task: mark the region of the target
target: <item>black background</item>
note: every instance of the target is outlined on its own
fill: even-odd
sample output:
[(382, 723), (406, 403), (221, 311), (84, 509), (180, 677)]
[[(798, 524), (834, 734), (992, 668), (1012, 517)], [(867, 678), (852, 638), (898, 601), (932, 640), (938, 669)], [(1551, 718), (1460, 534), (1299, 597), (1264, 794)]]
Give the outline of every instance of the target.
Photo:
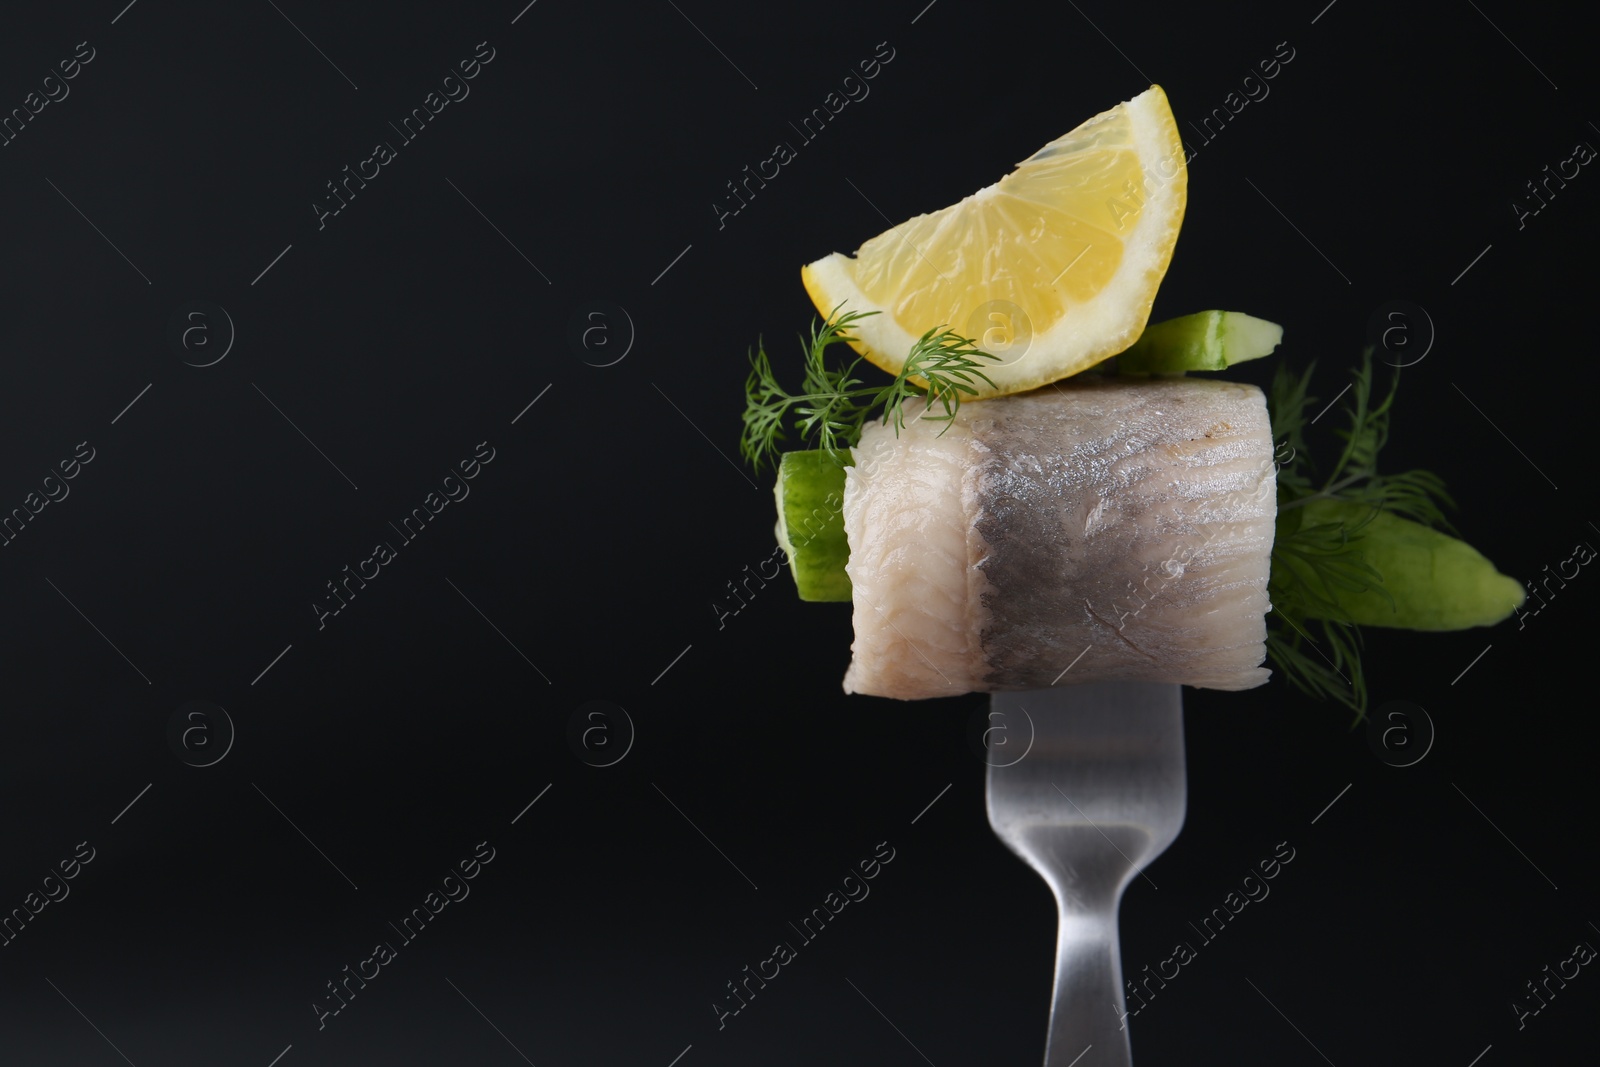
[[(1600, 145), (1587, 36), (1567, 16), (1527, 5), (983, 5), (953, 0), (767, 8), (693, 0), (627, 5), (201, 3), (115, 0), (6, 14), (0, 104), (9, 113), (85, 40), (95, 57), (0, 153), (0, 510), (10, 513), (85, 439), (96, 457), (1, 553), (0, 909), (10, 913), (84, 840), (96, 858), (0, 952), (0, 1062), (23, 1064), (579, 1064), (1038, 1063), (1049, 1005), (1055, 911), (1046, 887), (987, 830), (981, 762), (964, 745), (983, 696), (905, 704), (840, 694), (851, 634), (847, 607), (799, 604), (783, 578), (720, 621), (714, 603), (773, 550), (770, 481), (734, 465), (746, 345), (804, 328), (812, 314), (797, 267), (974, 191), (1060, 132), (1159, 81), (1191, 143), (1189, 213), (1154, 316), (1229, 306), (1284, 323), (1283, 360), (1318, 361), (1317, 395), (1338, 393), (1379, 309), (1398, 299), (1418, 305), (1387, 465), (1436, 469), (1458, 496), (1460, 529), (1509, 575), (1537, 580), (1592, 542), (1592, 240), (1599, 180), (1585, 169), (1520, 228), (1513, 200), (1582, 141)], [(1183, 835), (1128, 891), (1122, 913), (1125, 969), (1155, 965), (1281, 841), (1296, 852), (1277, 880), (1130, 1022), (1139, 1064), (1546, 1062), (1590, 1054), (1600, 979), (1586, 969), (1520, 1029), (1511, 1001), (1580, 942), (1600, 943), (1593, 860), (1592, 575), (1582, 572), (1523, 625), (1439, 635), (1372, 632), (1366, 652), (1375, 709), (1400, 699), (1426, 708), (1436, 734), (1420, 763), (1388, 766), (1345, 712), (1274, 683), (1243, 694), (1186, 691), (1190, 803)], [(711, 1004), (882, 840), (896, 857), (855, 905), (720, 1032)], [(324, 629), (309, 605), (485, 439), (495, 460)], [(311, 204), (483, 40), (495, 54), (451, 106), (321, 230)], [(482, 840), (495, 860), (323, 1030), (311, 1006)], [(712, 203), (885, 40), (895, 57), (822, 134), (720, 230)], [(168, 719), (191, 699), (224, 706), (237, 733), (220, 762), (189, 767), (168, 744)], [(621, 763), (593, 768), (568, 741), (568, 720), (591, 699), (625, 707), (637, 736)], [(215, 366), (169, 343), (169, 323), (191, 300), (225, 308), (237, 340)], [(1208, 140), (1196, 126), (1285, 42), (1294, 54), (1268, 88)], [(574, 346), (569, 324), (604, 300), (606, 330)], [(1236, 375), (1265, 383), (1272, 359)]]

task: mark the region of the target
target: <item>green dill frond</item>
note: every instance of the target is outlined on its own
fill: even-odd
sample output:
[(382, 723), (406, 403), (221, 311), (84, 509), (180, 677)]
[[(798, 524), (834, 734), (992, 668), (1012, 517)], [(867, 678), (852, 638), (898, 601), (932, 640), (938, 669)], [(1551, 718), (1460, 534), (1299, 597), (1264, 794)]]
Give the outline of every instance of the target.
[(1338, 488), (1375, 475), (1377, 456), (1388, 439), (1389, 413), (1397, 391), (1399, 375), (1397, 370), (1391, 377), (1390, 389), (1380, 404), (1374, 407), (1371, 398), (1372, 376), (1372, 349), (1370, 345), (1363, 350), (1360, 366), (1352, 373), (1354, 379), (1348, 393), (1349, 398), (1344, 409), (1350, 426), (1333, 431), (1345, 444), (1323, 487), (1323, 492), (1330, 492)]
[(1298, 455), (1304, 448), (1303, 431), (1306, 424), (1306, 410), (1316, 400), (1308, 392), (1316, 364), (1313, 360), (1299, 375), (1295, 375), (1286, 363), (1278, 363), (1268, 396), (1268, 403), (1271, 431), (1275, 441), (1285, 442), (1294, 447)]
[(803, 439), (815, 439), (819, 446), (837, 455), (856, 442), (869, 405), (861, 401), (876, 390), (864, 386), (853, 376), (860, 363), (859, 357), (840, 370), (829, 370), (827, 363), (828, 348), (849, 341), (851, 325), (874, 312), (837, 314), (838, 307), (826, 323), (813, 323), (809, 338), (802, 337), (804, 374), (801, 391), (792, 395), (779, 383), (761, 341), (750, 358), (751, 370), (745, 383), (746, 405), (742, 418), (740, 454), (755, 470), (775, 464), (788, 438), (784, 426), (787, 419)]
[[(1341, 703), (1355, 712), (1352, 727), (1364, 720), (1368, 701), (1368, 693), (1360, 656), (1361, 631), (1355, 627), (1323, 622), (1310, 627), (1318, 631), (1321, 641), (1314, 641), (1301, 623), (1292, 624), (1286, 632), (1270, 624), (1266, 641), (1268, 658), (1285, 676), (1289, 682), (1314, 698)], [(1288, 617), (1275, 610), (1274, 615), (1287, 621)]]
[(816, 440), (819, 447), (837, 456), (856, 443), (869, 406), (860, 399), (867, 390), (863, 390), (861, 380), (853, 376), (863, 360), (858, 355), (840, 370), (830, 370), (827, 364), (827, 351), (830, 346), (848, 342), (850, 325), (874, 312), (850, 312), (819, 326), (814, 322), (806, 349), (803, 395), (795, 403), (795, 412), (802, 417), (795, 423), (803, 438)]
[(1360, 549), (1352, 543), (1374, 513), (1364, 521), (1349, 527), (1344, 522), (1314, 524), (1287, 532), (1281, 529), (1275, 539), (1269, 592), (1275, 604), (1283, 603), (1320, 618), (1331, 618), (1349, 622), (1339, 606), (1339, 593), (1375, 591), (1386, 597), (1381, 574), (1366, 562)]
[(1439, 475), (1423, 470), (1413, 470), (1394, 475), (1377, 475), (1356, 489), (1352, 499), (1358, 499), (1376, 509), (1388, 511), (1420, 523), (1455, 533), (1455, 529), (1444, 514), (1441, 505), (1452, 508), (1456, 506)]
[[(884, 399), (885, 419), (893, 424), (897, 433), (904, 427), (904, 404), (907, 399), (918, 398), (925, 400), (924, 419), (946, 422), (946, 430), (958, 409), (962, 396), (976, 396), (979, 392), (973, 381), (980, 380), (991, 388), (995, 385), (982, 370), (982, 360), (999, 358), (976, 347), (974, 342), (947, 329), (929, 329), (914, 345), (896, 378), (888, 388)], [(919, 388), (908, 380), (918, 376), (928, 383), (925, 389)], [(937, 415), (929, 414), (936, 405), (942, 413)]]
[(751, 368), (745, 387), (747, 401), (739, 447), (741, 456), (757, 470), (763, 463), (775, 460), (785, 439), (782, 422), (789, 400), (788, 395), (777, 382), (762, 342), (758, 340), (755, 352), (749, 356)]
[[(1340, 396), (1345, 425), (1332, 433), (1343, 444), (1335, 463), (1320, 481), (1314, 477), (1306, 449), (1307, 413), (1317, 400), (1308, 393), (1314, 363), (1297, 377), (1281, 364), (1271, 388), (1269, 406), (1274, 440), (1289, 457), (1278, 468), (1278, 521), (1272, 554), (1269, 594), (1274, 610), (1268, 622), (1267, 655), (1292, 684), (1314, 697), (1342, 702), (1356, 713), (1353, 725), (1365, 719), (1368, 694), (1360, 659), (1361, 633), (1340, 606), (1340, 594), (1375, 592), (1393, 603), (1380, 573), (1365, 560), (1359, 544), (1360, 531), (1382, 510), (1428, 525), (1450, 528), (1442, 508), (1455, 506), (1438, 475), (1420, 469), (1391, 475), (1378, 474), (1378, 458), (1388, 439), (1390, 416), (1399, 381), (1395, 373), (1382, 400), (1373, 403), (1372, 349), (1368, 347), (1352, 373), (1353, 381)], [(1324, 522), (1304, 526), (1304, 504), (1325, 498), (1366, 504), (1365, 517), (1355, 522)]]
[(1311, 464), (1304, 440), (1307, 408), (1316, 401), (1308, 392), (1316, 364), (1313, 360), (1300, 375), (1295, 375), (1284, 362), (1278, 364), (1268, 395), (1268, 405), (1277, 471), (1280, 503), (1285, 497), (1285, 489), (1297, 497), (1311, 490)]
[[(786, 439), (785, 420), (802, 441), (828, 451), (843, 464), (846, 451), (858, 443), (866, 420), (881, 406), (883, 420), (899, 431), (905, 424), (904, 404), (910, 399), (923, 399), (928, 412), (936, 407), (942, 413), (925, 417), (948, 423), (953, 418), (963, 396), (977, 396), (976, 380), (994, 386), (982, 370), (982, 361), (1000, 359), (975, 347), (974, 342), (946, 329), (929, 330), (914, 344), (899, 374), (885, 386), (868, 385), (856, 376), (864, 358), (856, 355), (841, 365), (830, 365), (828, 349), (851, 340), (850, 329), (857, 321), (878, 312), (840, 312), (842, 305), (835, 307), (826, 322), (813, 322), (809, 336), (800, 338), (804, 354), (804, 375), (800, 392), (789, 394), (777, 381), (765, 351), (759, 344), (746, 383), (746, 401), (740, 445), (741, 456), (758, 470), (776, 460)], [(910, 378), (922, 378), (927, 387), (915, 385)]]

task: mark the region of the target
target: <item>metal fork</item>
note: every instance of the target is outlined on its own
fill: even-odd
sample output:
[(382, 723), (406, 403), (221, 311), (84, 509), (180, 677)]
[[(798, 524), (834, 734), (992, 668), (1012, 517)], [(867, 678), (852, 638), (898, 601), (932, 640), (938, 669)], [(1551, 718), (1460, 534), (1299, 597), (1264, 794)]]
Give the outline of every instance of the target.
[[(1058, 901), (1057, 974), (1044, 1067), (1131, 1067), (1118, 933), (1118, 908), (1127, 883), (1175, 840), (1185, 817), (1186, 782), (1180, 685), (1120, 682), (1071, 685), (1054, 689), (992, 694), (990, 718), (1004, 728), (1003, 744), (985, 737), (988, 755), (987, 808), (993, 831), (1046, 880)], [(1032, 745), (1015, 760), (1017, 735), (1031, 722)]]

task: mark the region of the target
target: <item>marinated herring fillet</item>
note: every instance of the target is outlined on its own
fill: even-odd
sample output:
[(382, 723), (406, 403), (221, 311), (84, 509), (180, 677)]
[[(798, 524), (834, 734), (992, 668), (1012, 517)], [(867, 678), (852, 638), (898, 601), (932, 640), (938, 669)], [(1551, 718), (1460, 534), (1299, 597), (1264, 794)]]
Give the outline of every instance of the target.
[(1256, 387), (1227, 381), (1186, 379), (1122, 380), (1077, 380), (1015, 396), (961, 406), (950, 423), (908, 419), (902, 429), (875, 423), (864, 428), (844, 480), (843, 519), (848, 539), (855, 639), (844, 691), (903, 700), (1094, 681), (1139, 680), (1237, 691), (1264, 683), (1268, 575), (1277, 509), (1272, 439), (1264, 396)]

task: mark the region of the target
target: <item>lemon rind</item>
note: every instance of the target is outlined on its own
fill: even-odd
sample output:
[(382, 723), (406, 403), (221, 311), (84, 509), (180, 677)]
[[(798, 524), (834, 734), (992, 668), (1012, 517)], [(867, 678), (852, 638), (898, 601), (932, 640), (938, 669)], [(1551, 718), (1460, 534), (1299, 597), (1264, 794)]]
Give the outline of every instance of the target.
[[(1056, 324), (1034, 336), (1027, 352), (1019, 359), (987, 370), (996, 388), (977, 383), (980, 397), (1021, 392), (1075, 374), (1130, 347), (1147, 324), (1157, 289), (1168, 268), (1186, 206), (1187, 170), (1182, 141), (1163, 89), (1156, 85), (1121, 105), (1129, 116), (1134, 148), (1142, 163), (1146, 204), (1124, 245), (1124, 258), (1107, 286), (1088, 302), (1076, 306)], [(826, 316), (836, 309), (883, 311), (853, 323), (852, 348), (889, 374), (896, 374), (922, 331), (912, 332), (863, 294), (853, 278), (854, 258), (835, 252), (802, 268), (802, 282), (818, 310)], [(997, 182), (971, 195), (984, 196), (1001, 183)], [(960, 207), (959, 203), (939, 210), (948, 213)]]

